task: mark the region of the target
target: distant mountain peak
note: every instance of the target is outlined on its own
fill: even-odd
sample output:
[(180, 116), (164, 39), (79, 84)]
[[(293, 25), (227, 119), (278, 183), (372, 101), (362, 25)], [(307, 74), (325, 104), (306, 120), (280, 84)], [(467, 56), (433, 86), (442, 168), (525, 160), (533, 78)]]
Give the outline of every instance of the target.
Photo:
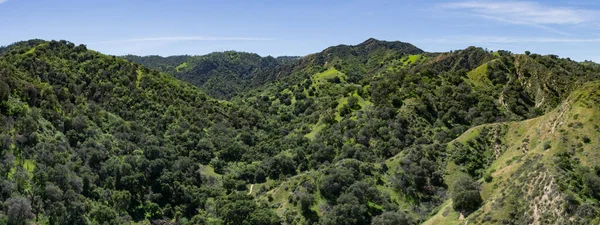
[(370, 38), (356, 46), (359, 47), (363, 47), (368, 49), (366, 50), (383, 47), (384, 48), (391, 49), (395, 49), (405, 51), (410, 54), (417, 54), (424, 53), (424, 51), (415, 46), (411, 44), (406, 42), (396, 41), (389, 41), (379, 40), (374, 38)]
[(407, 54), (421, 54), (426, 52), (423, 50), (409, 43), (398, 41), (389, 41), (379, 40), (374, 38), (370, 38), (357, 45), (343, 45), (333, 46), (326, 49), (321, 53), (330, 54), (335, 54), (336, 52), (339, 54), (348, 54), (348, 51), (369, 52), (375, 52), (383, 49), (388, 50), (393, 50)]
[(361, 43), (361, 45), (367, 45), (373, 43), (381, 42), (381, 40), (376, 39), (371, 37), (371, 38), (368, 39)]

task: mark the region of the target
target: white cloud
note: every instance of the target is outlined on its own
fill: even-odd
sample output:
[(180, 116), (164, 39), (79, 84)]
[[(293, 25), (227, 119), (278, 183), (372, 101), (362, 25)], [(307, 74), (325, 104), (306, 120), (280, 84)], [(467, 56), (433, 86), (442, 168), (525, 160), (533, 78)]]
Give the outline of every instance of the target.
[(508, 23), (528, 25), (567, 25), (580, 24), (597, 21), (600, 14), (600, 11), (589, 10), (565, 7), (543, 5), (535, 2), (517, 1), (496, 2), (486, 1), (465, 1), (461, 2), (443, 4), (442, 6), (449, 9), (464, 10), (470, 13), (486, 18)]
[(9, 0), (0, 0), (0, 4), (4, 3), (5, 2)]
[(600, 38), (539, 38), (517, 37), (510, 37), (476, 36), (457, 36), (450, 38), (426, 39), (418, 42), (430, 43), (449, 44), (469, 44), (492, 43), (600, 43)]
[(563, 32), (557, 29), (550, 27), (546, 25), (532, 23), (508, 20), (504, 19), (500, 17), (497, 17), (485, 15), (478, 15), (484, 18), (497, 21), (511, 24), (522, 25), (538, 28), (546, 30), (555, 33), (568, 36), (572, 35), (566, 32)]
[(244, 37), (213, 37), (191, 36), (177, 36), (173, 37), (154, 37), (138, 38), (124, 39), (104, 41), (94, 42), (89, 44), (104, 44), (121, 43), (144, 42), (155, 42), (178, 41), (270, 41), (276, 39), (268, 38)]

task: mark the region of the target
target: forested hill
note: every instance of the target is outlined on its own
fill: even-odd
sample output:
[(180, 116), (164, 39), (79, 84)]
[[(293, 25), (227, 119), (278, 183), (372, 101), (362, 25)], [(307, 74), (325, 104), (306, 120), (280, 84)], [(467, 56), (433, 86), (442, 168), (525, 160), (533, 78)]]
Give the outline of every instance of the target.
[[(397, 41), (393, 42), (382, 41), (371, 38), (356, 46), (341, 45), (328, 48), (321, 52), (304, 57), (261, 57), (257, 54), (231, 51), (213, 53), (201, 56), (172, 56), (168, 57), (152, 56), (140, 56), (128, 55), (122, 57), (128, 60), (156, 70), (169, 73), (182, 80), (186, 81), (199, 87), (208, 94), (216, 98), (227, 99), (242, 94), (251, 89), (259, 88), (265, 84), (299, 72), (314, 73), (313, 69), (317, 66), (341, 67), (343, 65), (351, 79), (357, 80), (365, 73), (372, 72), (360, 67), (363, 63), (371, 67), (383, 66), (380, 62), (405, 55), (425, 53), (422, 50), (411, 44)], [(374, 57), (381, 61), (368, 60)]]
[[(0, 224), (241, 224), (463, 224), (471, 221), (478, 224), (593, 224), (599, 222), (600, 170), (594, 163), (600, 160), (598, 83), (600, 68), (594, 63), (581, 63), (551, 55), (515, 54), (504, 51), (492, 52), (476, 47), (445, 53), (426, 53), (411, 44), (370, 39), (356, 46), (339, 45), (301, 58), (273, 58), (238, 52), (217, 53), (205, 56), (153, 57), (124, 57), (155, 68), (147, 68), (119, 57), (108, 56), (69, 42), (34, 40), (16, 43), (0, 49), (0, 155), (2, 162), (0, 169)], [(189, 74), (189, 83), (177, 80), (182, 74)]]
[[(165, 221), (186, 219), (195, 223), (206, 220), (208, 212), (213, 218), (232, 217), (223, 221), (235, 220), (237, 203), (246, 208), (244, 220), (278, 223), (279, 218), (267, 208), (258, 205), (246, 194), (229, 194), (242, 181), (217, 179), (215, 172), (223, 173), (227, 161), (245, 160), (249, 161), (260, 160), (274, 150), (249, 147), (252, 140), (246, 140), (250, 133), (262, 133), (256, 129), (270, 129), (263, 117), (248, 109), (240, 110), (228, 103), (221, 103), (208, 97), (192, 85), (116, 57), (103, 55), (65, 41), (30, 41), (13, 44), (0, 58), (0, 95), (2, 102), (0, 106), (2, 128), (0, 136), (2, 156), (0, 199), (5, 206), (0, 214), (0, 223), (10, 222), (16, 224), (33, 220), (40, 223), (61, 224), (123, 224), (142, 220)], [(211, 207), (202, 214), (197, 210)]]
[(256, 54), (250, 53), (231, 51), (217, 52), (201, 56), (172, 56), (168, 57), (152, 56), (147, 56), (143, 57), (131, 55), (123, 56), (123, 58), (156, 70), (169, 73), (180, 79), (195, 85), (213, 97), (223, 99), (228, 99), (242, 92), (273, 80), (274, 74), (277, 67), (288, 64), (296, 60), (299, 57), (262, 57)]

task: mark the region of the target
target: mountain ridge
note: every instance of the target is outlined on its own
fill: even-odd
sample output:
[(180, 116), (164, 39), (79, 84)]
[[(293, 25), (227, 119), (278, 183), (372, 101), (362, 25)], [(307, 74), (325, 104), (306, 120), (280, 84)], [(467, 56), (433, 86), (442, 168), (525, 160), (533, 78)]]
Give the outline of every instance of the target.
[[(370, 39), (356, 46), (337, 46), (257, 72), (256, 67), (265, 58), (253, 56), (248, 61), (227, 59), (243, 58), (249, 55), (235, 52), (223, 53), (197, 70), (220, 71), (254, 85), (224, 100), (206, 94), (203, 88), (177, 79), (166, 71), (156, 71), (118, 57), (105, 55), (66, 41), (25, 41), (6, 47), (0, 55), (0, 151), (3, 162), (0, 172), (0, 202), (0, 222), (19, 220), (39, 223), (182, 224), (389, 224), (456, 224), (471, 221), (490, 224), (507, 223), (593, 223), (598, 221), (600, 174), (591, 162), (598, 158), (598, 83), (600, 67), (550, 55), (518, 54), (503, 51), (491, 52), (476, 47), (445, 53), (427, 53), (407, 43), (397, 42), (393, 44)], [(157, 61), (155, 65), (182, 65), (180, 60), (173, 63)], [(559, 200), (544, 195), (546, 186)], [(17, 207), (25, 214), (15, 214)]]

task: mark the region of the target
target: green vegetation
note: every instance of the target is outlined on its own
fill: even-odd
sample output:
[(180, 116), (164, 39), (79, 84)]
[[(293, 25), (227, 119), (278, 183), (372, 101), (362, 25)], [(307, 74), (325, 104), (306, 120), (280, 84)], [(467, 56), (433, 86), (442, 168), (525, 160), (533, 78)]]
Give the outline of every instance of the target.
[(67, 42), (34, 40), (16, 43), (0, 49), (0, 200), (0, 222), (48, 224), (441, 224), (567, 224), (595, 224), (599, 223), (600, 183), (599, 153), (600, 111), (600, 68), (596, 65), (534, 54), (518, 55), (506, 51), (490, 52), (474, 47), (446, 53), (427, 53), (410, 44), (370, 39), (356, 46), (339, 45), (304, 57), (261, 57), (251, 53), (223, 52), (203, 56), (145, 57), (131, 56), (119, 57), (107, 56)]
[(408, 65), (417, 63), (422, 60), (424, 59), (422, 55), (409, 55), (406, 59), (403, 64), (403, 66), (408, 66)]
[[(441, 210), (429, 220), (427, 224), (459, 224), (469, 221), (477, 224), (522, 223), (562, 224), (572, 222), (576, 224), (593, 224), (598, 222), (598, 209), (594, 202), (598, 202), (598, 197), (593, 196), (597, 179), (598, 175), (594, 175), (597, 167), (595, 162), (600, 158), (600, 153), (583, 145), (582, 138), (595, 132), (597, 120), (593, 119), (600, 112), (597, 103), (599, 82), (590, 82), (572, 93), (559, 107), (543, 116), (526, 121), (488, 125), (475, 129), (502, 130), (478, 136), (463, 135), (459, 139), (471, 140), (486, 137), (501, 141), (497, 144), (492, 144), (489, 148), (499, 151), (494, 161), (485, 170), (486, 175), (479, 182), (481, 186), (480, 191), (483, 202), (481, 207), (463, 218), (455, 216), (446, 216), (446, 210)], [(447, 169), (447, 178), (460, 171), (467, 171), (462, 165), (457, 168), (449, 163)], [(588, 121), (590, 128), (579, 125), (577, 121)]]
[(175, 68), (176, 72), (181, 72), (185, 69), (186, 69), (188, 65), (187, 62), (184, 62), (182, 63)]
[(203, 91), (216, 98), (223, 99), (228, 99), (249, 89), (274, 80), (277, 76), (276, 71), (296, 60), (298, 57), (261, 57), (256, 54), (241, 52), (228, 51), (224, 52), (217, 52), (202, 56), (172, 56), (168, 57), (152, 56), (147, 56), (143, 57), (131, 55), (123, 56), (124, 59), (137, 63), (149, 68), (163, 72), (169, 73), (180, 79), (197, 86)]
[(453, 203), (453, 208), (457, 211), (462, 212), (467, 214), (472, 212), (479, 208), (482, 201), (479, 191), (478, 184), (473, 180), (469, 177), (463, 176), (455, 181), (453, 189), (451, 195)]
[(311, 131), (311, 132), (306, 134), (305, 137), (311, 139), (311, 140), (314, 139), (315, 135), (324, 128), (326, 127), (326, 124), (320, 123), (320, 122), (312, 126)]
[(339, 83), (344, 81), (345, 77), (346, 76), (342, 73), (333, 68), (329, 68), (329, 69), (321, 73), (315, 74), (312, 79), (313, 80), (313, 84), (322, 84), (322, 83), (331, 81), (333, 83)]
[(488, 64), (486, 63), (469, 72), (468, 73), (467, 75), (469, 79), (473, 84), (474, 86), (479, 87), (483, 87), (491, 85), (491, 82), (487, 77)]

